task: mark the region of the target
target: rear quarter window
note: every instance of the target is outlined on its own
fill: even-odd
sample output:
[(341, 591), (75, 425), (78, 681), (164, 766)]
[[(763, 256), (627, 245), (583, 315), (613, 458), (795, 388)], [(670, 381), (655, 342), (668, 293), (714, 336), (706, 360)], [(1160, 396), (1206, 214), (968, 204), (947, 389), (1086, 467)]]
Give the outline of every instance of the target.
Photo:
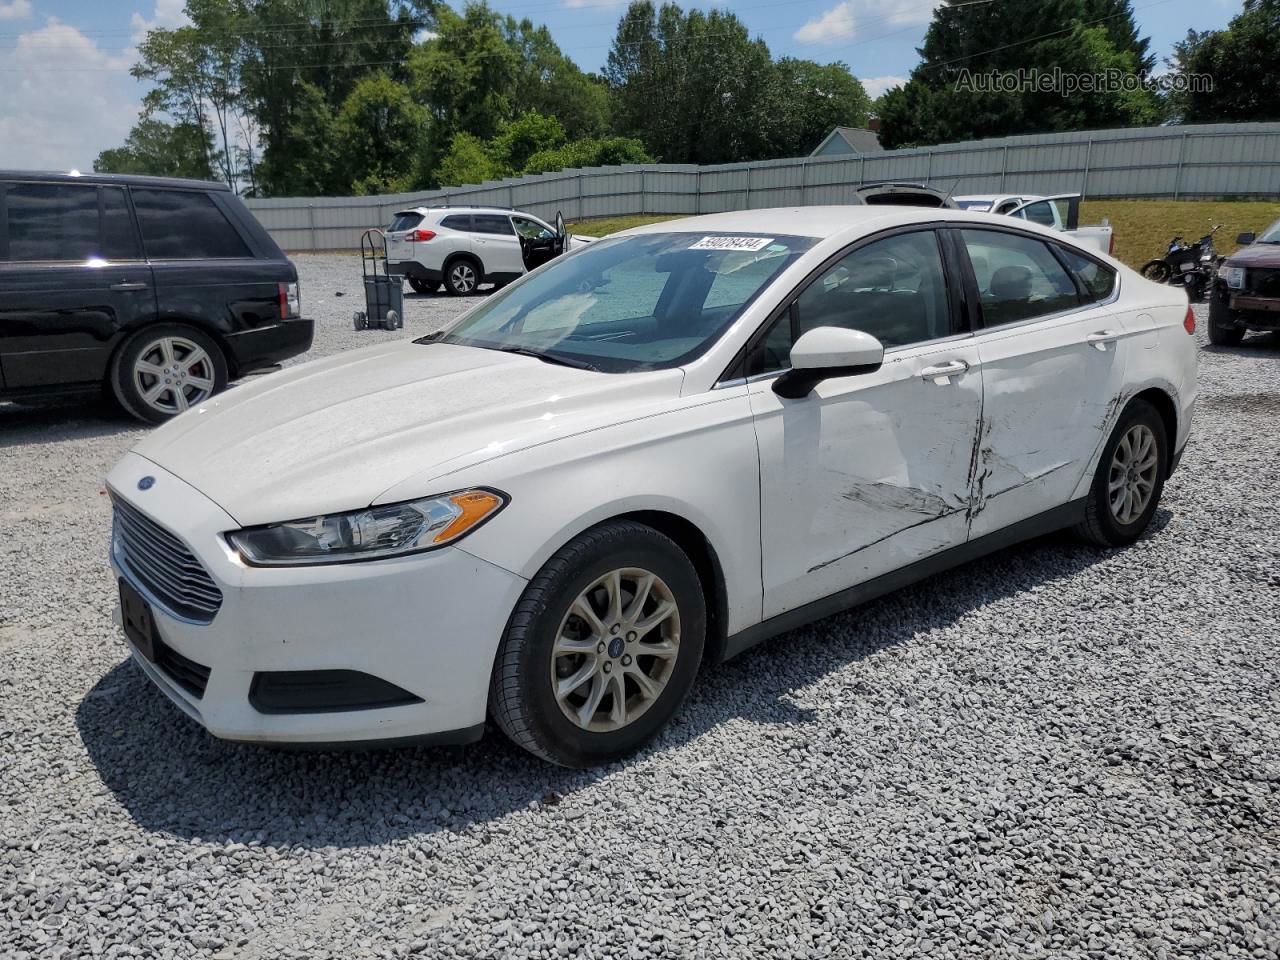
[(1114, 271), (1091, 259), (1083, 256), (1065, 247), (1057, 246), (1057, 250), (1069, 268), (1080, 281), (1086, 293), (1086, 298), (1094, 302), (1104, 300), (1110, 295), (1115, 286), (1116, 276)]
[(154, 260), (177, 259), (217, 259), (250, 258), (252, 254), (238, 232), (208, 194), (197, 191), (163, 190), (133, 188), (132, 193), (147, 256)]
[(440, 225), (445, 228), (467, 232), (471, 232), (471, 215), (455, 215), (445, 216), (440, 222)]

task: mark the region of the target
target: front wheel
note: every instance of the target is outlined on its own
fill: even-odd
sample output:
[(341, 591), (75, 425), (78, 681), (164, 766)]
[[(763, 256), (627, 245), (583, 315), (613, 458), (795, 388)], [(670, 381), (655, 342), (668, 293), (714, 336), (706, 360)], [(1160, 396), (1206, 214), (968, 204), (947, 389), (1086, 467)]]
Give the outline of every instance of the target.
[(1163, 260), (1156, 259), (1148, 262), (1142, 267), (1140, 272), (1143, 277), (1154, 282), (1161, 283), (1167, 283), (1172, 275), (1172, 270), (1168, 263)]
[(183, 324), (163, 324), (137, 331), (114, 356), (109, 375), (113, 395), (125, 411), (143, 421), (159, 424), (203, 402), (227, 387), (228, 369), (224, 355), (216, 342), (204, 332)]
[(1235, 346), (1241, 344), (1246, 331), (1232, 323), (1232, 311), (1223, 297), (1215, 293), (1210, 300), (1207, 335), (1210, 343), (1219, 346)]
[(637, 750), (665, 726), (686, 698), (702, 659), (706, 630), (705, 599), (696, 570), (679, 546), (658, 531), (638, 523), (619, 521), (592, 528), (558, 551), (532, 580), (515, 608), (500, 648), (491, 680), (490, 710), (497, 723), (516, 744), (551, 762), (571, 767), (585, 767), (616, 760)]
[(1085, 540), (1099, 546), (1123, 546), (1136, 541), (1147, 528), (1160, 500), (1167, 471), (1169, 441), (1163, 420), (1156, 409), (1145, 400), (1135, 399), (1123, 412), (1104, 449), (1087, 499), (1085, 519), (1075, 530)]

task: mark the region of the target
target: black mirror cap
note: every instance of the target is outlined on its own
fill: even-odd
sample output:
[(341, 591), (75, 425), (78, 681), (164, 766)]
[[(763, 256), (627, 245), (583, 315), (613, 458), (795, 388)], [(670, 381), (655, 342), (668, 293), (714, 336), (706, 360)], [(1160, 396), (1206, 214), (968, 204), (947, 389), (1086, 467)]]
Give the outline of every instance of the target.
[(1252, 232), (1242, 232), (1237, 235), (1236, 240), (1237, 243), (1245, 246), (1253, 244), (1256, 239), (1256, 234)]
[(851, 366), (811, 369), (792, 369), (785, 372), (774, 381), (772, 387), (774, 393), (786, 399), (800, 399), (808, 395), (818, 384), (827, 379), (846, 377), (870, 373), (880, 369), (882, 363)]

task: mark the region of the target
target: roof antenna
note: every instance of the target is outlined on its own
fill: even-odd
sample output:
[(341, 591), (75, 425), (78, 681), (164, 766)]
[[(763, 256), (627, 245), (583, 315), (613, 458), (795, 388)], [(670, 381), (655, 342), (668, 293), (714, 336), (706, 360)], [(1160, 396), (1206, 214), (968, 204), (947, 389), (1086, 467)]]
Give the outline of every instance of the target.
[(959, 182), (959, 178), (956, 178), (943, 200), (942, 206), (946, 206), (950, 201), (953, 194)]

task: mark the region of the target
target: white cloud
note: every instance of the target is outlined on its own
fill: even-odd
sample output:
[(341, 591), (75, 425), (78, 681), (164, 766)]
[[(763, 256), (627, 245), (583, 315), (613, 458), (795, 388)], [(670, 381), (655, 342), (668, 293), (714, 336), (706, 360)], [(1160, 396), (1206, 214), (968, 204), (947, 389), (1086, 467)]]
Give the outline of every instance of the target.
[(794, 40), (803, 43), (811, 43), (828, 44), (850, 39), (855, 35), (855, 24), (853, 2), (842, 2), (817, 17), (809, 20), (794, 33)]
[(134, 32), (133, 39), (135, 45), (141, 42), (149, 30), (159, 28), (172, 29), (191, 24), (184, 10), (185, 0), (156, 0), (153, 15), (148, 19), (139, 12), (133, 12), (131, 20), (131, 26)]
[(793, 36), (797, 42), (816, 44), (834, 44), (850, 40), (865, 30), (871, 39), (899, 28), (926, 24), (930, 21), (934, 9), (942, 5), (941, 0), (845, 0), (802, 25)]
[(26, 19), (32, 15), (32, 5), (31, 0), (0, 0), (0, 20), (11, 20)]
[(3, 52), (6, 81), (0, 84), (0, 168), (39, 169), (92, 169), (92, 161), (102, 149), (121, 144), (138, 113), (139, 86), (128, 74), (130, 58), (105, 51), (80, 31), (51, 17), (43, 27), (20, 34), (14, 47)]
[(867, 78), (859, 78), (868, 95), (874, 99), (893, 87), (904, 85), (907, 81), (907, 77), (888, 75), (879, 77)]

